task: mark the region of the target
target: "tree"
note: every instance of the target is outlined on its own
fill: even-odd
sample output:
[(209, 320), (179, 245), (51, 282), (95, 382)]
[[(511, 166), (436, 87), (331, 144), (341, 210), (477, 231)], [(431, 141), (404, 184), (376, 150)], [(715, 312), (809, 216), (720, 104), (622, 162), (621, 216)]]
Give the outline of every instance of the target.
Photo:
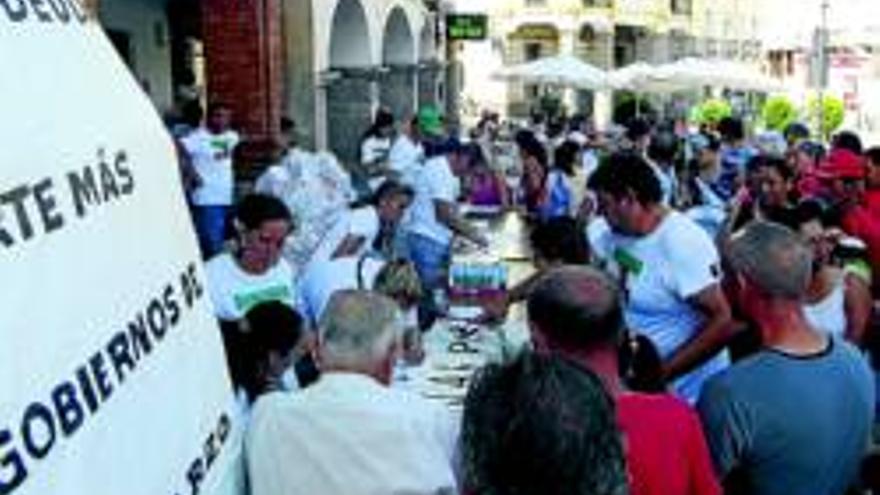
[(798, 120), (798, 111), (793, 102), (788, 98), (784, 96), (775, 96), (768, 99), (765, 103), (762, 109), (762, 117), (765, 127), (771, 130), (782, 132), (792, 123)]
[(713, 126), (718, 124), (723, 118), (731, 116), (733, 112), (731, 106), (727, 101), (718, 99), (708, 99), (696, 107), (691, 119), (698, 123)]
[[(843, 100), (833, 95), (825, 94), (822, 99), (822, 109), (823, 121), (821, 124), (821, 135), (825, 140), (836, 130), (842, 125), (845, 117), (845, 105)], [(813, 95), (808, 102), (808, 112), (810, 120), (818, 123), (819, 117), (819, 98)]]
[(614, 100), (613, 121), (618, 124), (622, 125), (626, 125), (638, 116), (642, 118), (653, 121), (657, 119), (657, 112), (651, 103), (648, 99), (634, 93), (626, 91), (616, 91), (614, 94)]

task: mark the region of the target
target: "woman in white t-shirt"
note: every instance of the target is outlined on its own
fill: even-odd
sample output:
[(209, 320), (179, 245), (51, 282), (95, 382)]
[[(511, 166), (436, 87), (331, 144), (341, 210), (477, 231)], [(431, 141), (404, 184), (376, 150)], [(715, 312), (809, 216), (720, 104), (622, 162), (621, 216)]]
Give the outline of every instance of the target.
[(206, 264), (207, 286), (217, 317), (223, 321), (240, 321), (249, 310), (261, 303), (269, 301), (281, 301), (295, 308), (292, 271), (286, 261), (280, 258), (285, 241), (292, 230), (291, 215), (284, 203), (273, 197), (260, 194), (254, 194), (244, 198), (238, 206), (234, 222), (236, 237), (233, 249), (215, 256)]

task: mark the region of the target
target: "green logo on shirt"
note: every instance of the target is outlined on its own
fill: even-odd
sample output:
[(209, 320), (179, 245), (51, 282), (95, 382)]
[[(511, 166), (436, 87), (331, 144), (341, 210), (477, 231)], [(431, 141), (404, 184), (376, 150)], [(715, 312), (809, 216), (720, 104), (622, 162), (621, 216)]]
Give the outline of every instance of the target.
[(630, 273), (637, 276), (640, 275), (644, 268), (644, 263), (639, 259), (624, 249), (619, 248), (614, 251), (613, 256), (614, 260), (625, 273)]
[(251, 309), (260, 304), (265, 302), (276, 301), (287, 301), (291, 299), (289, 287), (285, 285), (276, 285), (250, 292), (237, 294), (234, 297), (235, 307), (243, 314), (247, 313)]

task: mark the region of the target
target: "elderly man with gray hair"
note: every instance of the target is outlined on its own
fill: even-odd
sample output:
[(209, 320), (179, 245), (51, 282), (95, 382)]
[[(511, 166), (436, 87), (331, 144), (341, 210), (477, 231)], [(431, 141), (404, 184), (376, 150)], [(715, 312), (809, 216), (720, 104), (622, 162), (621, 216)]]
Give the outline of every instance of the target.
[(825, 335), (812, 328), (804, 314), (804, 299), (811, 273), (812, 252), (793, 232), (782, 226), (764, 222), (754, 222), (731, 240), (727, 254), (737, 280), (740, 305), (759, 329), (764, 347), (761, 351), (714, 377), (705, 385), (698, 407), (717, 472), (724, 482), (726, 493), (772, 494), (842, 494), (857, 480), (861, 460), (866, 453), (873, 416), (874, 393), (871, 374), (865, 360), (854, 347), (842, 340)]
[(455, 489), (452, 461), (457, 432), (447, 411), (420, 398), (389, 387), (400, 340), (401, 318), (395, 303), (387, 297), (366, 291), (344, 290), (333, 295), (319, 324), (319, 359), (322, 375), (318, 382), (298, 394), (272, 394), (257, 401), (247, 437), (247, 459), (252, 495), (320, 494), (324, 495), (419, 494), (453, 493)]

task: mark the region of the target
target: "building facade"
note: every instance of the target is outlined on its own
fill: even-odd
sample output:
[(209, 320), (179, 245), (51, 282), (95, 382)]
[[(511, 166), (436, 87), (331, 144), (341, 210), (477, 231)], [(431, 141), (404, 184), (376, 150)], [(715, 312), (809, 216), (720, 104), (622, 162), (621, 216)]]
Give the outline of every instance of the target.
[(880, 3), (857, 0), (836, 0), (827, 4), (824, 14), (828, 34), (826, 43), (828, 71), (826, 77), (820, 77), (817, 57), (819, 49), (817, 31), (823, 23), (823, 0), (804, 0), (799, 6), (799, 16), (786, 17), (790, 5), (782, 0), (768, 0), (761, 4), (761, 37), (765, 40), (764, 65), (769, 75), (781, 81), (785, 86), (787, 95), (800, 107), (806, 107), (824, 81), (824, 91), (842, 99), (846, 107), (845, 127), (859, 131), (871, 142), (880, 142)]
[[(571, 53), (599, 68), (610, 70), (626, 66), (637, 61), (658, 64), (673, 61), (686, 56), (719, 57), (759, 64), (761, 55), (757, 14), (753, 0), (485, 0), (481, 2), (466, 1), (457, 3), (457, 9), (467, 11), (481, 8), (490, 15), (492, 36), (488, 43), (499, 65), (511, 65), (561, 53)], [(514, 116), (525, 115), (540, 89), (520, 84), (504, 84), (503, 111)], [(486, 75), (481, 74), (472, 85), (465, 74), (465, 96), (474, 100), (491, 101), (498, 88), (477, 88)], [(606, 111), (595, 107), (593, 95), (583, 91), (571, 102), (577, 111), (589, 113)], [(484, 61), (465, 68), (465, 72), (479, 72), (488, 62)], [(465, 50), (481, 50), (478, 46)], [(495, 98), (494, 107), (500, 105)]]
[(390, 108), (399, 119), (413, 112), (419, 103), (442, 101), (442, 40), (438, 33), (437, 15), (430, 2), (413, 0), (91, 0), (87, 3), (130, 68), (161, 113), (173, 113), (183, 100), (198, 98), (207, 103), (221, 102), (232, 107), (236, 124), (245, 134), (249, 149), (257, 156), (278, 136), (281, 116), (294, 117), (304, 146), (334, 151), (345, 163), (356, 158), (358, 138), (380, 105)]

